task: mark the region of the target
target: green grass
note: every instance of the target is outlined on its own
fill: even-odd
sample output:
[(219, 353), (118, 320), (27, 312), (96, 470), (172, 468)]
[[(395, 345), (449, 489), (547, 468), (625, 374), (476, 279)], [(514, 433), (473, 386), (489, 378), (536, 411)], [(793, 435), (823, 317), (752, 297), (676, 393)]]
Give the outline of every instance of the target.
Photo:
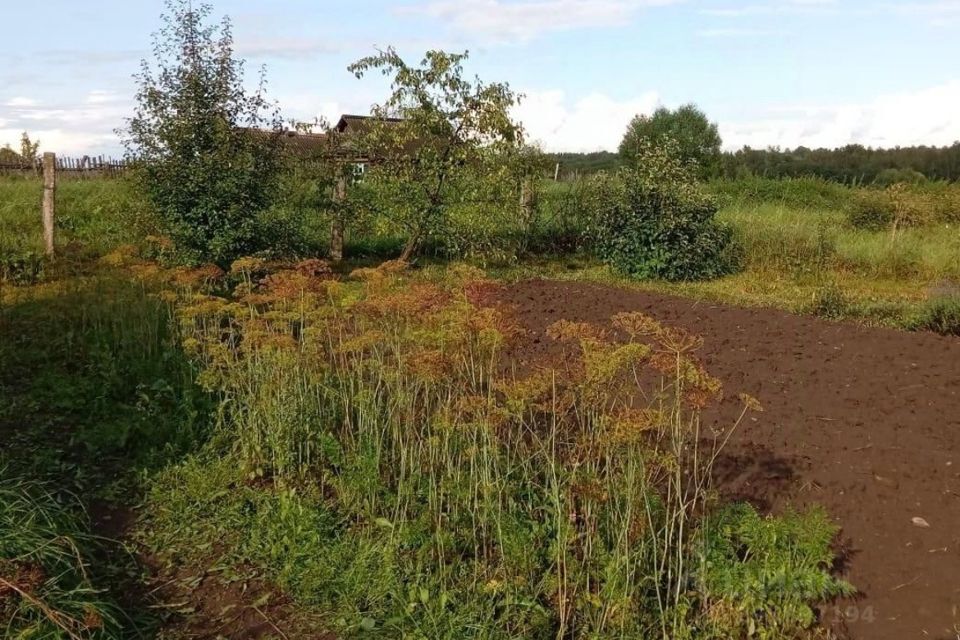
[[(802, 314), (823, 311), (833, 319), (847, 319), (907, 329), (943, 326), (917, 321), (929, 307), (945, 303), (940, 289), (949, 290), (960, 281), (960, 225), (940, 224), (902, 229), (893, 238), (889, 230), (873, 231), (850, 227), (844, 212), (772, 203), (726, 205), (717, 218), (733, 227), (742, 252), (742, 268), (735, 274), (707, 281), (674, 283), (630, 280), (585, 254), (533, 258), (494, 269), (497, 276), (509, 280), (531, 277), (602, 281), (607, 283), (748, 306), (775, 307)], [(825, 296), (835, 299), (828, 310), (822, 303)]]
[[(119, 244), (136, 241), (137, 214), (142, 212), (146, 205), (128, 181), (120, 179), (92, 179), (88, 180), (64, 179), (57, 184), (55, 239), (59, 255), (69, 260), (87, 259), (108, 253)], [(40, 209), (42, 197), (42, 184), (39, 179), (0, 177), (0, 278), (16, 282), (33, 282), (40, 279), (49, 266), (44, 258)]]
[(0, 518), (0, 577), (23, 581), (22, 593), (0, 592), (0, 626), (12, 638), (140, 638), (157, 624), (156, 613), (134, 594), (145, 594), (140, 567), (121, 542), (100, 538), (85, 512), (92, 506), (119, 506), (136, 504), (149, 473), (175, 460), (202, 441), (207, 402), (194, 385), (194, 372), (170, 330), (170, 310), (139, 282), (102, 266), (88, 275), (65, 277), (47, 283), (22, 287), (0, 286)]
[[(204, 291), (179, 288), (176, 316), (154, 286), (138, 281), (118, 245), (137, 240), (124, 220), (140, 202), (121, 181), (62, 182), (62, 242), (74, 245), (86, 268), (29, 287), (0, 283), (0, 432), (11, 457), (0, 502), (20, 555), (44, 548), (43, 538), (72, 539), (86, 549), (90, 525), (75, 498), (144, 503), (136, 539), (162, 561), (235, 580), (256, 570), (344, 637), (481, 638), (628, 637), (724, 638), (751, 633), (765, 638), (808, 632), (814, 604), (850, 591), (830, 574), (834, 526), (818, 512), (768, 519), (745, 507), (724, 508), (706, 486), (690, 487), (662, 461), (688, 455), (697, 412), (667, 393), (617, 386), (646, 356), (638, 346), (594, 343), (581, 327), (562, 327), (588, 376), (506, 380), (494, 363), (507, 328), (468, 301), (477, 272), (436, 262), (410, 281), (363, 270), (350, 282), (330, 287), (293, 269), (272, 274), (243, 268)], [(721, 219), (735, 227), (744, 251), (744, 269), (736, 275), (700, 283), (632, 283), (579, 254), (527, 259), (500, 269), (498, 277), (548, 276), (599, 280), (686, 295), (946, 332), (956, 325), (956, 304), (926, 293), (934, 283), (960, 278), (956, 229), (943, 225), (907, 229), (898, 234), (852, 229), (842, 208), (846, 187), (792, 183), (778, 199), (775, 184), (731, 185)], [(107, 571), (90, 572), (107, 578), (75, 591), (80, 563), (60, 554), (62, 582), (47, 598), (75, 618), (90, 601), (115, 637), (133, 633), (134, 625), (109, 602), (130, 584)], [(39, 190), (29, 181), (0, 182), (3, 247), (20, 255), (37, 250)], [(539, 239), (530, 243), (542, 255), (578, 247), (555, 241), (582, 230), (567, 185), (552, 185), (544, 195)], [(653, 422), (659, 443), (617, 440), (629, 397), (661, 398), (666, 413)], [(368, 259), (397, 250), (397, 240), (382, 232), (353, 238), (352, 252)], [(17, 599), (15, 614), (5, 615), (5, 621), (20, 628), (48, 624), (41, 609)], [(12, 523), (54, 522), (21, 539)], [(669, 502), (687, 489), (698, 510)], [(303, 246), (320, 243), (324, 225), (315, 224)]]
[(6, 638), (110, 638), (119, 636), (121, 614), (105, 593), (95, 585), (90, 575), (90, 561), (95, 542), (75, 497), (65, 505), (43, 484), (11, 473), (8, 468), (0, 465), (0, 626)]

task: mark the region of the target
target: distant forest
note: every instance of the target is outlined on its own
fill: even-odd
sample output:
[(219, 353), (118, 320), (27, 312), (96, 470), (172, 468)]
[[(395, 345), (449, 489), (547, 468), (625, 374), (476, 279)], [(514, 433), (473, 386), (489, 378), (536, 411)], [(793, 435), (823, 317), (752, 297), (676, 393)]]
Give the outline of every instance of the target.
[[(836, 149), (810, 149), (802, 147), (792, 150), (744, 148), (736, 152), (723, 153), (722, 173), (724, 177), (733, 178), (744, 175), (755, 175), (778, 178), (815, 176), (834, 181), (852, 184), (899, 181), (910, 181), (924, 177), (928, 179), (956, 181), (960, 180), (960, 141), (948, 147), (901, 147), (889, 149), (874, 149), (855, 144)], [(616, 168), (622, 161), (617, 153), (604, 151), (589, 153), (560, 153), (550, 154), (553, 167), (559, 161), (561, 178), (568, 178)]]

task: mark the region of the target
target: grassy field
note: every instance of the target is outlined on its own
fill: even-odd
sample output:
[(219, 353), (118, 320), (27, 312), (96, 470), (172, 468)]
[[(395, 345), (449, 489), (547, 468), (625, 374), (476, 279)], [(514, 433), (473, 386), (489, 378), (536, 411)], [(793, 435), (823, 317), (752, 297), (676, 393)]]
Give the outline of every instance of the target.
[[(932, 316), (945, 312), (957, 318), (960, 292), (960, 223), (950, 219), (892, 231), (859, 229), (850, 224), (849, 215), (859, 193), (870, 192), (815, 179), (783, 180), (748, 179), (740, 181), (711, 183), (710, 188), (722, 205), (717, 218), (734, 229), (742, 258), (739, 272), (709, 281), (674, 283), (629, 280), (584, 254), (544, 255), (496, 270), (503, 278), (542, 277), (595, 280), (742, 305), (780, 308), (799, 313), (812, 313), (835, 319), (852, 319), (868, 323), (911, 329), (938, 327)], [(548, 193), (558, 199), (571, 188), (565, 185), (548, 186)], [(948, 191), (956, 198), (956, 188), (933, 184), (926, 189), (934, 193)]]
[[(1, 263), (0, 336), (0, 567), (18, 589), (0, 589), (0, 612), (11, 633), (52, 637), (176, 637), (214, 628), (242, 634), (248, 621), (290, 620), (289, 637), (313, 637), (329, 629), (339, 637), (484, 638), (629, 638), (810, 637), (815, 605), (853, 589), (830, 574), (836, 528), (822, 511), (768, 518), (747, 506), (722, 503), (710, 481), (712, 463), (738, 422), (701, 432), (700, 410), (716, 399), (722, 385), (698, 362), (698, 338), (632, 313), (611, 319), (629, 339), (617, 343), (586, 325), (558, 321), (548, 332), (570, 352), (568, 367), (528, 372), (504, 360), (505, 345), (519, 336), (507, 317), (487, 302), (495, 280), (537, 276), (611, 281), (687, 295), (921, 329), (937, 290), (960, 277), (957, 230), (946, 223), (891, 232), (852, 229), (842, 208), (846, 192), (824, 187), (815, 207), (801, 207), (788, 184), (781, 199), (727, 186), (721, 218), (735, 228), (744, 258), (740, 273), (700, 284), (629, 283), (579, 252), (556, 255), (579, 222), (560, 188), (546, 194), (537, 255), (490, 257), (487, 274), (470, 265), (432, 262), (410, 274), (395, 263), (331, 272), (323, 261), (242, 259), (229, 269), (166, 267), (139, 250), (130, 210), (143, 205), (123, 180), (61, 183), (61, 257), (49, 264), (38, 256), (37, 183), (0, 181)], [(385, 235), (355, 240), (372, 257), (393, 247)], [(743, 418), (758, 408), (753, 398), (743, 397)]]
[[(56, 243), (67, 258), (83, 260), (105, 254), (120, 244), (133, 242), (143, 235), (135, 232), (136, 213), (144, 209), (145, 204), (128, 182), (120, 179), (98, 179), (84, 180), (66, 179), (59, 182), (57, 189)], [(42, 182), (38, 179), (4, 177), (0, 181), (0, 279), (25, 282), (35, 281), (49, 265), (43, 261), (42, 225), (40, 215), (40, 204), (42, 197)]]

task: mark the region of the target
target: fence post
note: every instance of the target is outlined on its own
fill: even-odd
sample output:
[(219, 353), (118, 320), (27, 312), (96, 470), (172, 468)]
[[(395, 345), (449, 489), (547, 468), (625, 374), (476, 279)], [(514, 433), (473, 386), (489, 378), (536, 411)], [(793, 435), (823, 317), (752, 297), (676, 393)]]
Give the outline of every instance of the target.
[(44, 152), (42, 161), (43, 173), (43, 199), (42, 203), (43, 235), (46, 254), (52, 258), (54, 254), (54, 233), (56, 178), (56, 155), (51, 152)]
[(331, 226), (331, 235), (330, 258), (335, 263), (340, 262), (343, 258), (344, 229), (344, 225), (342, 217), (341, 206), (346, 198), (346, 192), (347, 186), (346, 177), (341, 170), (337, 178), (334, 189), (333, 197), (335, 205), (334, 210), (334, 215)]
[(520, 198), (521, 218), (525, 225), (533, 219), (535, 202), (533, 179), (531, 176), (526, 176), (522, 179), (521, 186)]

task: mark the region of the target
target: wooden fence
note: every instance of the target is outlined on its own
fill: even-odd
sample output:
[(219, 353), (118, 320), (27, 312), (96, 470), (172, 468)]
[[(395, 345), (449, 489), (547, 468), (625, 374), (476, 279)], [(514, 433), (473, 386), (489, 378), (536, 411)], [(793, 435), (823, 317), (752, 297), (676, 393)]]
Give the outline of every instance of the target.
[[(86, 156), (79, 157), (56, 157), (56, 170), (59, 178), (94, 178), (119, 175), (129, 168), (129, 164), (126, 160), (102, 156)], [(42, 176), (42, 158), (38, 158), (34, 163), (26, 162), (0, 163), (0, 175)]]

